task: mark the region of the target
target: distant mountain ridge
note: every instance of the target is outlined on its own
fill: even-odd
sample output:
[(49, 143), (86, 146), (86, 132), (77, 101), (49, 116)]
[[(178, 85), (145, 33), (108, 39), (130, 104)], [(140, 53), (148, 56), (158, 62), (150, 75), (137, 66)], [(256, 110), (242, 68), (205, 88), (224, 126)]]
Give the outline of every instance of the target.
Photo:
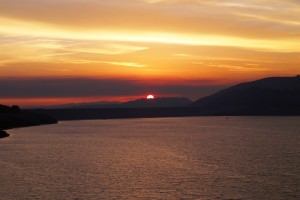
[(99, 101), (97, 102), (90, 102), (72, 103), (68, 104), (56, 105), (44, 107), (42, 108), (51, 109), (74, 109), (79, 108), (77, 109), (88, 108), (115, 108), (121, 105), (122, 103), (123, 102), (113, 101)]
[(165, 98), (146, 99), (139, 99), (132, 101), (126, 102), (122, 104), (122, 107), (131, 108), (142, 108), (161, 107), (182, 107), (190, 105), (193, 102), (187, 98), (183, 97), (163, 97)]
[(236, 115), (245, 116), (276, 116), (285, 115), (283, 116), (295, 115), (300, 116), (300, 76), (292, 77), (266, 78), (252, 82), (242, 83), (220, 91), (212, 95), (200, 99), (192, 103), (187, 98), (157, 98), (152, 100), (140, 99), (123, 103), (119, 105), (121, 107), (111, 108), (94, 108), (48, 109), (37, 109), (32, 111), (51, 116), (59, 120), (73, 120), (96, 119), (113, 119), (136, 118), (171, 117), (204, 116), (211, 116), (215, 115), (224, 116)]
[(162, 98), (149, 99), (143, 98), (125, 102), (112, 101), (112, 102), (108, 101), (92, 102), (88, 102), (69, 104), (59, 105), (46, 107), (46, 109), (71, 109), (102, 108), (143, 108), (164, 107), (179, 107), (186, 106), (190, 105), (193, 102), (187, 98), (183, 97), (160, 97)]
[(278, 114), (287, 115), (296, 113), (300, 114), (300, 77), (299, 75), (295, 77), (276, 77), (266, 78), (250, 82), (242, 83), (220, 91), (212, 95), (202, 98), (191, 104), (192, 107), (196, 107), (202, 109), (204, 113), (211, 114), (211, 113), (218, 114), (231, 114), (252, 115), (271, 114), (269, 115)]

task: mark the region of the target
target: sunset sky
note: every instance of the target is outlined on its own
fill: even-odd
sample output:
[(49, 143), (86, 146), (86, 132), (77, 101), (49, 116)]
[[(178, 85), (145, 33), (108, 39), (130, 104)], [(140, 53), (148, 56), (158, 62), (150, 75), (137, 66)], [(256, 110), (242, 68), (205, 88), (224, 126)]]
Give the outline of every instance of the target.
[(125, 101), (143, 97), (150, 93), (159, 96), (185, 96), (194, 100), (237, 83), (272, 76), (295, 76), (300, 73), (300, 0), (294, 0), (0, 0), (0, 104), (28, 106), (60, 104), (78, 102), (101, 101)]

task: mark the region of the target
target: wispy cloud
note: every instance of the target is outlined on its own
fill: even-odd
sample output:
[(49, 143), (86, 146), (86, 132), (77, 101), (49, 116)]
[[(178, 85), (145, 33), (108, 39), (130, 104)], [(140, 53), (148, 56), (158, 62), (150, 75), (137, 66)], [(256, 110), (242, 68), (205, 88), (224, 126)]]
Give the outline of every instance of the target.
[(263, 59), (256, 59), (244, 58), (232, 57), (226, 56), (228, 57), (211, 56), (200, 56), (188, 54), (174, 54), (175, 57), (180, 57), (185, 59), (189, 59), (193, 60), (193, 62), (197, 61), (197, 62), (202, 60), (207, 61), (215, 60), (224, 61), (238, 61), (249, 62), (266, 63), (273, 63), (274, 61)]
[(105, 62), (105, 63), (113, 65), (123, 66), (128, 67), (138, 67), (138, 68), (142, 67), (146, 67), (146, 65), (132, 62), (110, 62), (109, 61)]
[[(297, 24), (299, 21), (299, 9), (295, 3), (291, 1), (265, 0), (266, 1), (236, 1), (232, 0), (226, 1), (220, 0), (200, 1), (202, 0), (162, 1), (145, 1), (153, 4), (143, 4), (142, 1), (124, 0), (96, 1), (92, 0), (80, 1), (27, 1), (26, 6), (14, 6), (23, 3), (15, 0), (3, 0), (0, 10), (0, 19), (1, 23), (0, 30), (27, 34), (41, 33), (43, 29), (48, 35), (65, 34), (70, 37), (81, 35), (97, 35), (102, 38), (107, 37), (112, 33), (118, 33), (129, 35), (144, 32), (151, 33), (155, 32), (160, 33), (177, 33), (187, 35), (207, 35), (238, 36), (248, 38), (260, 38), (269, 39), (274, 37), (283, 38), (290, 35), (290, 29), (294, 29), (294, 27), (286, 27), (278, 33), (272, 27), (267, 25), (271, 22), (262, 19), (273, 19), (286, 25), (291, 24)], [(253, 18), (249, 19), (249, 15), (259, 16), (260, 18)], [(255, 24), (255, 26), (248, 27), (247, 24)], [(276, 26), (281, 27), (278, 22)], [(104, 33), (109, 33), (105, 37)]]
[[(70, 46), (72, 47), (67, 47), (67, 50), (71, 51), (87, 53), (100, 54), (113, 55), (126, 54), (133, 53), (137, 51), (147, 50), (148, 48), (149, 47), (139, 46), (130, 45), (113, 43), (106, 44), (104, 41), (104, 44), (94, 44), (92, 42), (88, 43)], [(93, 42), (96, 43), (98, 42)]]
[(248, 65), (248, 66), (236, 66), (224, 64), (210, 64), (207, 66), (222, 68), (229, 69), (231, 71), (248, 72), (257, 72), (266, 71), (270, 71), (270, 68), (260, 67), (258, 67), (252, 64), (249, 66), (249, 64), (245, 64)]
[(11, 63), (34, 62), (42, 62), (65, 63), (103, 63), (103, 55), (109, 55), (113, 56), (122, 55), (126, 55), (141, 51), (149, 49), (148, 47), (139, 45), (126, 44), (122, 42), (118, 42), (94, 41), (84, 41), (80, 40), (78, 41), (72, 40), (54, 39), (27, 37), (12, 37), (0, 35), (0, 48), (2, 52), (0, 56), (0, 66), (6, 65)]

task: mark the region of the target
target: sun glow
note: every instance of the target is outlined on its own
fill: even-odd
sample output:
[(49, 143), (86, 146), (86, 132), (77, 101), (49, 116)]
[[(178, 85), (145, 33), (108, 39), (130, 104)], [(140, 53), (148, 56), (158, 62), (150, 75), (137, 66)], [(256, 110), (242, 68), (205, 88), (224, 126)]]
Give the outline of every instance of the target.
[(154, 99), (154, 96), (150, 94), (151, 95), (147, 95), (147, 99), (150, 100), (150, 99)]

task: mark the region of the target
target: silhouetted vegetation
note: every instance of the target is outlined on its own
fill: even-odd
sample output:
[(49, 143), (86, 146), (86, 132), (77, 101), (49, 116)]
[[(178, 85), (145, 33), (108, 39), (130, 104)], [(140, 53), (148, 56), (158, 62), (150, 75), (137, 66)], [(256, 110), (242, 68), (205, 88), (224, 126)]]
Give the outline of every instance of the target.
[(8, 137), (10, 135), (5, 132), (6, 131), (0, 130), (0, 131), (0, 138)]
[(27, 111), (23, 111), (16, 105), (11, 106), (11, 107), (3, 105), (0, 105), (0, 137), (5, 137), (9, 135), (4, 131), (3, 130), (19, 127), (33, 126), (45, 124), (57, 123), (57, 121), (51, 117), (44, 114), (36, 113)]

